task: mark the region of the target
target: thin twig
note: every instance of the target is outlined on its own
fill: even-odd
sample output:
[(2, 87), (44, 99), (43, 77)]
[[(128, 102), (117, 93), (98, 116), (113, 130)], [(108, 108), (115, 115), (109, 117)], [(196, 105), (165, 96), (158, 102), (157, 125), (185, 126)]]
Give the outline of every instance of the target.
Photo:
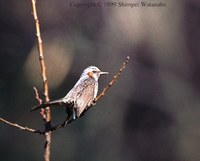
[(22, 126), (16, 123), (13, 123), (2, 118), (0, 118), (0, 121), (10, 126), (18, 128), (18, 129), (33, 133), (34, 133), (44, 134), (45, 133), (39, 130), (36, 130), (31, 128)]
[[(35, 97), (39, 104), (40, 106), (42, 104), (42, 100), (39, 95), (38, 91), (36, 87), (33, 87), (33, 88), (35, 92)], [(45, 110), (42, 108), (41, 107), (40, 114), (43, 120), (46, 120), (46, 117)]]
[[(36, 4), (36, 0), (32, 0), (32, 5), (34, 20), (35, 20), (36, 34), (38, 42), (39, 58), (39, 60), (41, 68), (41, 72), (43, 83), (43, 88), (45, 100), (47, 103), (49, 100), (48, 83), (48, 82), (46, 74), (46, 66), (44, 60), (44, 56), (42, 40), (40, 32), (40, 27), (39, 20), (37, 15)], [(51, 127), (51, 116), (50, 107), (46, 107), (45, 110), (45, 130), (49, 132), (46, 132), (45, 135), (45, 148), (44, 157), (45, 161), (49, 161), (50, 159), (50, 153), (51, 135), (51, 131), (48, 130), (49, 127)]]
[(94, 104), (106, 94), (109, 89), (117, 80), (121, 74), (124, 69), (125, 69), (127, 64), (129, 61), (130, 57), (128, 56), (127, 56), (125, 61), (122, 66), (119, 70), (118, 72), (113, 78), (110, 82), (103, 90), (95, 99), (93, 102)]
[(33, 88), (35, 92), (35, 97), (39, 104), (42, 104), (42, 100), (39, 96), (39, 95), (38, 91), (36, 87), (33, 87)]

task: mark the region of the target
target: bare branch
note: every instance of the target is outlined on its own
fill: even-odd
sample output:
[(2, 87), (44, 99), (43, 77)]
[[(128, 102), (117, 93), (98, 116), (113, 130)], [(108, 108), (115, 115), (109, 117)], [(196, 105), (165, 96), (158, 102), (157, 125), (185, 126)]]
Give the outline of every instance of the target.
[[(38, 42), (39, 58), (40, 65), (41, 69), (41, 72), (43, 84), (43, 88), (45, 100), (47, 103), (49, 100), (48, 81), (47, 79), (46, 72), (46, 66), (44, 60), (44, 56), (42, 40), (40, 32), (40, 27), (39, 20), (37, 15), (36, 4), (36, 0), (32, 0), (32, 5), (34, 20), (35, 20), (36, 34)], [(50, 107), (46, 107), (44, 112), (45, 116), (45, 131), (49, 131), (45, 133), (45, 148), (44, 157), (45, 161), (49, 161), (50, 159), (50, 152), (51, 136), (51, 132), (48, 130), (51, 125), (51, 116)]]
[(39, 60), (41, 68), (41, 72), (42, 72), (41, 74), (43, 82), (44, 89), (44, 93), (45, 101), (48, 102), (49, 100), (48, 83), (46, 71), (46, 66), (44, 60), (44, 56), (43, 45), (41, 36), (40, 31), (40, 27), (39, 20), (37, 16), (36, 5), (36, 0), (32, 0), (33, 13), (35, 22), (36, 30), (36, 34), (38, 42), (39, 58)]
[(127, 57), (121, 68), (119, 70), (117, 74), (115, 75), (111, 81), (103, 90), (95, 99), (93, 102), (94, 104), (106, 94), (109, 89), (117, 80), (123, 71), (126, 67), (126, 66), (129, 61), (130, 57), (128, 55)]
[(39, 130), (37, 130), (27, 127), (25, 127), (15, 123), (13, 123), (2, 118), (0, 118), (0, 121), (10, 126), (18, 128), (18, 129), (33, 133), (34, 133), (44, 134), (45, 133)]

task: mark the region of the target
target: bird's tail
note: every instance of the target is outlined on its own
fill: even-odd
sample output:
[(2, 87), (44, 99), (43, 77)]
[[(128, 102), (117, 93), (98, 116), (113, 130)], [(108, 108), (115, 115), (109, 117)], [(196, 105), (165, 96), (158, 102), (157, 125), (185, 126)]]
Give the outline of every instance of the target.
[(33, 111), (43, 108), (53, 105), (63, 105), (64, 103), (62, 99), (56, 99), (58, 100), (54, 100), (43, 104), (37, 105), (30, 109), (30, 111)]

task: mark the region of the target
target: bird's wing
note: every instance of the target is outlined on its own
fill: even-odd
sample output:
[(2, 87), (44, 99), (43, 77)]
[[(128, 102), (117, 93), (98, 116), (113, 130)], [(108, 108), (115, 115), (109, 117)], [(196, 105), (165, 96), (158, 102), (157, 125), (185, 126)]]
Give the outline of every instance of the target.
[(84, 110), (89, 106), (90, 106), (91, 102), (93, 101), (94, 97), (95, 82), (93, 81), (89, 81), (84, 83), (83, 83), (77, 86), (76, 89), (77, 90), (76, 94), (75, 98), (76, 97), (74, 104), (75, 107), (77, 111), (77, 117), (79, 117)]

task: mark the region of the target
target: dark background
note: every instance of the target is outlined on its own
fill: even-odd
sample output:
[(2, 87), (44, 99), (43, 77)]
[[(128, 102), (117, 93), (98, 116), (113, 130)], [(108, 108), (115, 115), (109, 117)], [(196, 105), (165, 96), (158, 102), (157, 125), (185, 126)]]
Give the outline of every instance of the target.
[[(200, 132), (199, 128), (200, 114), (200, 40), (200, 4), (198, 0), (180, 0), (174, 1), (166, 0), (167, 7), (141, 8), (131, 8), (127, 7), (121, 8), (73, 8), (69, 6), (69, 0), (42, 0), (37, 3), (38, 14), (40, 22), (45, 55), (51, 99), (63, 97), (73, 86), (78, 79), (83, 69), (90, 65), (95, 65), (104, 71), (108, 71), (110, 75), (100, 77), (100, 91), (110, 81), (128, 54), (131, 58), (130, 62), (120, 78), (103, 99), (93, 108), (87, 112), (84, 116), (63, 129), (52, 133), (51, 160), (66, 161), (142, 161), (200, 161)], [(29, 109), (36, 104), (33, 86), (37, 87), (42, 97), (42, 84), (38, 59), (37, 43), (35, 33), (35, 26), (32, 14), (31, 1), (19, 0), (0, 1), (0, 117), (25, 126), (42, 129), (44, 124), (38, 112), (30, 113)], [(0, 128), (0, 160), (4, 161), (25, 160), (43, 160), (43, 153), (44, 137), (38, 135), (18, 130), (1, 123)], [(63, 121), (65, 113), (63, 108), (52, 108), (53, 124)]]

